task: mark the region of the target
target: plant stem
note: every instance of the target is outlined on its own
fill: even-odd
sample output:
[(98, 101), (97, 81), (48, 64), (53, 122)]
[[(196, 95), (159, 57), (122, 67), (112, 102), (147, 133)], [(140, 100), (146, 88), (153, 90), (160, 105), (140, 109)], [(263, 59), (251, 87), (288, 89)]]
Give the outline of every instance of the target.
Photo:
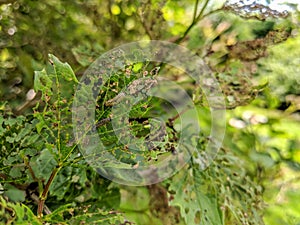
[(195, 23), (200, 22), (198, 21), (202, 18), (204, 11), (206, 8), (209, 2), (209, 0), (206, 0), (203, 7), (202, 8), (198, 16), (195, 20)]
[(199, 0), (196, 0), (195, 5), (193, 17), (193, 23), (195, 21), (197, 14), (198, 8)]
[(188, 27), (184, 33), (180, 38), (175, 41), (176, 44), (178, 44), (183, 40), (184, 40), (190, 31), (199, 21), (202, 17), (205, 9), (207, 6), (209, 2), (209, 0), (206, 0), (198, 16), (196, 17), (197, 10), (198, 4), (198, 0), (196, 0), (195, 8), (194, 13), (193, 20), (189, 27)]
[(56, 108), (57, 116), (57, 130), (56, 145), (58, 152), (59, 157), (61, 160), (61, 128), (62, 130), (61, 121), (61, 97), (60, 84), (58, 75), (56, 70), (56, 66), (54, 64), (53, 67), (55, 71), (56, 76), (55, 76), (57, 91), (57, 104)]
[(37, 214), (39, 218), (42, 217), (42, 213), (44, 208), (45, 201), (46, 201), (49, 190), (52, 183), (57, 174), (60, 170), (62, 167), (60, 166), (56, 166), (58, 167), (54, 168), (48, 180), (42, 193), (39, 198)]

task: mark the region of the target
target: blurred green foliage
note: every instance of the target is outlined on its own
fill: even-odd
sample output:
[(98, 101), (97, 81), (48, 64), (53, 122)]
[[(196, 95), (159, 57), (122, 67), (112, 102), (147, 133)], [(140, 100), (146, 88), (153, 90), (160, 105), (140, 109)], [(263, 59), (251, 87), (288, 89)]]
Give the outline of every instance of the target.
[[(268, 224), (281, 225), (300, 224), (300, 175), (300, 98), (298, 66), (299, 26), (300, 15), (297, 11), (288, 16), (257, 3), (239, 6), (223, 1), (193, 0), (184, 1), (166, 0), (129, 0), (47, 1), (8, 0), (0, 2), (0, 190), (0, 224), (23, 224), (26, 220), (33, 224), (179, 224)], [(193, 155), (191, 162), (175, 176), (161, 183), (145, 187), (127, 187), (113, 183), (102, 177), (87, 165), (73, 140), (70, 108), (72, 104), (72, 95), (85, 69), (103, 52), (121, 44), (142, 39), (166, 40), (183, 45), (206, 60), (219, 82), (226, 99), (228, 127), (222, 148), (211, 166), (203, 172)], [(184, 73), (166, 68), (165, 75), (186, 89), (195, 100), (203, 132), (199, 134), (197, 155), (205, 150), (210, 131), (210, 115), (205, 96), (197, 85), (190, 81)], [(150, 72), (152, 68), (141, 69), (146, 65), (134, 65), (133, 71), (135, 75), (128, 78), (125, 71), (116, 74), (106, 86), (96, 112), (96, 117), (100, 120), (109, 117), (110, 110), (104, 101), (113, 98), (123, 87), (139, 77), (142, 72)], [(160, 99), (148, 99), (130, 112), (140, 118), (163, 111)], [(144, 123), (138, 120), (131, 123), (133, 131), (143, 139), (150, 133)], [(111, 135), (109, 125), (98, 127), (98, 132), (103, 132), (108, 143), (115, 143), (115, 136)], [(171, 145), (146, 155), (155, 160), (160, 154), (170, 154)], [(169, 127), (169, 137), (173, 138), (181, 132), (176, 133)], [(27, 95), (33, 88), (37, 94), (32, 99)], [(117, 153), (126, 158), (124, 149)]]

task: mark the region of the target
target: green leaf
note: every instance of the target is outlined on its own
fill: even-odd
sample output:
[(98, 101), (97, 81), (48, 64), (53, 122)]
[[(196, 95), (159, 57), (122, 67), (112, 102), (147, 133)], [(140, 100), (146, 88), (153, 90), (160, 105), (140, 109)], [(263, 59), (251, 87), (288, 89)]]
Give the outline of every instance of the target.
[(52, 95), (52, 91), (51, 89), (52, 85), (52, 81), (48, 75), (47, 74), (44, 68), (42, 71), (35, 71), (34, 74), (34, 89), (37, 93), (37, 91), (41, 91), (43, 94)]
[(23, 147), (31, 145), (37, 142), (37, 141), (40, 137), (40, 136), (39, 134), (35, 134), (31, 136), (26, 136), (23, 141), (22, 146), (25, 146)]
[(16, 214), (17, 219), (14, 224), (17, 225), (22, 225), (26, 224), (35, 225), (41, 225), (41, 223), (31, 210), (30, 208), (25, 205), (21, 204), (17, 204), (13, 206)]
[(16, 188), (9, 184), (5, 184), (7, 185), (4, 185), (4, 188), (8, 190), (4, 192), (4, 195), (8, 197), (10, 201), (16, 202), (20, 202), (25, 200), (25, 191), (20, 190)]
[(58, 200), (60, 200), (64, 199), (65, 196), (69, 189), (71, 185), (71, 182), (70, 182), (72, 175), (72, 168), (70, 167), (64, 167), (55, 178), (50, 188), (50, 192), (52, 196), (56, 196)]
[(74, 210), (75, 204), (65, 204), (56, 209), (50, 214), (46, 215), (43, 219), (46, 221), (48, 221), (54, 223), (64, 222), (65, 220), (64, 215), (68, 214), (69, 212), (71, 215), (73, 208)]
[(36, 124), (36, 127), (38, 134), (41, 134), (42, 129), (46, 126), (46, 124), (44, 120), (42, 120)]
[(92, 45), (88, 42), (83, 45), (80, 45), (71, 49), (72, 52), (78, 63), (84, 67), (88, 66), (93, 62), (94, 62), (97, 57), (104, 51), (104, 48), (98, 43), (93, 43)]
[(26, 123), (24, 128), (18, 133), (16, 140), (18, 142), (26, 136), (31, 132), (33, 127), (32, 124)]
[(49, 54), (49, 59), (54, 68), (56, 73), (58, 77), (61, 77), (68, 81), (75, 81), (77, 84), (78, 82), (78, 81), (71, 67), (68, 63), (62, 63), (58, 58), (51, 54)]
[(31, 210), (30, 208), (23, 204), (7, 202), (1, 195), (0, 198), (0, 218), (1, 218), (0, 222), (7, 221), (11, 221), (11, 223), (6, 223), (8, 224), (21, 225), (27, 224), (34, 225), (42, 225), (42, 224), (34, 214)]
[(54, 157), (48, 149), (44, 149), (39, 156), (33, 157), (32, 156), (30, 164), (35, 174), (38, 178), (48, 178), (53, 170), (57, 164), (57, 163)]
[(61, 159), (63, 160), (67, 160), (70, 156), (71, 153), (75, 150), (75, 146), (70, 146), (62, 145), (61, 148)]
[(16, 140), (16, 138), (17, 134), (15, 133), (13, 133), (12, 136), (8, 136), (6, 137), (6, 141), (10, 143), (14, 143)]
[(201, 177), (197, 176), (197, 171), (194, 171), (194, 176), (189, 175), (189, 171), (183, 171), (185, 172), (180, 174), (182, 177), (172, 182), (168, 190), (175, 193), (174, 198), (170, 203), (171, 205), (179, 207), (181, 215), (184, 219), (187, 224), (213, 225), (222, 225), (221, 217), (216, 199), (212, 196), (201, 192), (200, 187), (200, 180), (197, 180)]
[(110, 225), (118, 224), (122, 224), (124, 221), (124, 219), (122, 215), (118, 213), (114, 212), (106, 212), (99, 209), (95, 212), (89, 213), (87, 213), (73, 217), (70, 219), (69, 224), (77, 224), (79, 225), (83, 223), (99, 225), (107, 225), (112, 224)]
[(121, 194), (121, 202), (120, 207), (122, 210), (135, 211), (133, 210), (140, 211), (146, 211), (149, 207), (150, 197), (148, 189), (144, 187), (131, 187), (125, 188), (124, 186), (124, 188), (120, 190)]
[(11, 127), (17, 124), (19, 124), (17, 123), (21, 121), (20, 120), (13, 118), (9, 118), (11, 117), (8, 118), (4, 120), (4, 125), (10, 126)]
[(2, 127), (3, 121), (4, 123), (4, 118), (2, 117), (0, 117), (0, 136), (5, 133), (5, 129)]
[(214, 224), (219, 225), (223, 224), (221, 221), (221, 214), (219, 210), (219, 208), (216, 197), (215, 196), (202, 193), (200, 189), (198, 188), (201, 186), (202, 178), (200, 175), (200, 170), (194, 168), (193, 171), (193, 176), (195, 184), (196, 190), (196, 194), (198, 202), (200, 203), (200, 207), (203, 213), (201, 219), (201, 224)]
[(83, 205), (79, 207), (72, 204), (67, 204), (60, 207), (51, 213), (51, 214), (44, 217), (44, 221), (47, 221), (53, 223), (63, 223), (79, 225), (85, 223), (83, 224), (88, 224), (107, 225), (120, 224), (124, 222), (123, 216), (119, 213), (111, 211), (104, 211), (100, 209), (95, 209), (90, 205)]
[(19, 167), (14, 167), (10, 170), (9, 175), (13, 178), (17, 178), (22, 176), (21, 168)]

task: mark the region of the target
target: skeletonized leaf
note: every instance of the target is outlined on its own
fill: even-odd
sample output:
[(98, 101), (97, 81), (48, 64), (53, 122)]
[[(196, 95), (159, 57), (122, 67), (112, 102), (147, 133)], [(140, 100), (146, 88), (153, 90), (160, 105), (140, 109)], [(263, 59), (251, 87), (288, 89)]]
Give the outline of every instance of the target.
[(63, 206), (62, 206), (57, 209), (50, 214), (44, 217), (44, 221), (48, 221), (52, 223), (57, 223), (78, 224), (90, 224), (105, 225), (122, 224), (125, 220), (121, 213), (113, 211), (104, 211), (100, 209), (92, 209), (91, 205), (83, 205), (78, 207), (73, 204), (68, 204)]
[(169, 188), (170, 191), (175, 192), (174, 199), (170, 203), (171, 205), (180, 207), (181, 216), (185, 219), (186, 224), (213, 225), (222, 225), (221, 217), (218, 207), (216, 199), (212, 196), (207, 195), (206, 193), (202, 193), (199, 183), (201, 182), (196, 179), (199, 179), (199, 176), (190, 176), (186, 170), (181, 176), (183, 177), (176, 182), (172, 182), (171, 186)]

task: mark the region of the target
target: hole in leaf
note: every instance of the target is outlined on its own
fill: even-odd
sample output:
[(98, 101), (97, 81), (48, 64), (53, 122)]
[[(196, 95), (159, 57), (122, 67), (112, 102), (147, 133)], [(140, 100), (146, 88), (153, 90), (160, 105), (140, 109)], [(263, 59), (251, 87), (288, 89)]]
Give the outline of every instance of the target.
[(189, 208), (185, 208), (185, 213), (188, 214), (189, 212)]
[(197, 211), (195, 215), (194, 220), (195, 224), (200, 224), (200, 211)]

